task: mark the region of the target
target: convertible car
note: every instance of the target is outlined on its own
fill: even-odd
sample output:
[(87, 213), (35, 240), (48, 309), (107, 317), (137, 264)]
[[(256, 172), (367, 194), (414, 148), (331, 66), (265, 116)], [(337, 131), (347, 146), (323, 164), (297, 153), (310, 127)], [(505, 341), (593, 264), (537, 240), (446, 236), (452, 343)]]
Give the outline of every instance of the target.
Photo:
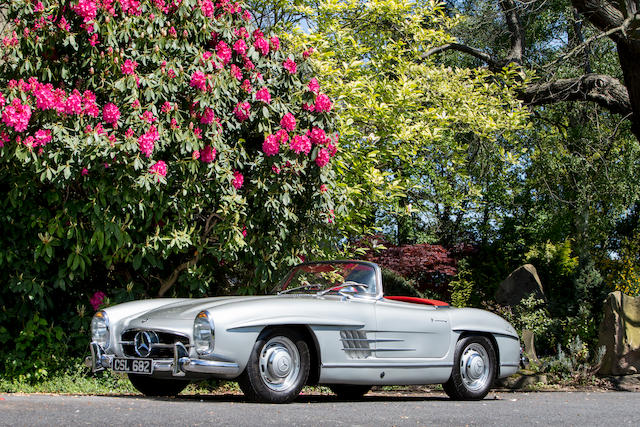
[(192, 299), (155, 299), (130, 302), (110, 307), (96, 313), (91, 324), (91, 355), (85, 362), (95, 371), (107, 369), (128, 374), (133, 385), (145, 395), (176, 395), (189, 383), (208, 378), (236, 379), (248, 399), (263, 402), (284, 403), (294, 400), (305, 384), (326, 384), (341, 398), (356, 399), (367, 393), (373, 385), (443, 384), (444, 390), (451, 398), (463, 400), (483, 399), (496, 379), (516, 373), (520, 362), (520, 346), (517, 333), (509, 323), (497, 315), (477, 309), (454, 308), (441, 301), (409, 297), (384, 295), (381, 271), (376, 264), (360, 261), (307, 262), (294, 267), (270, 295)]

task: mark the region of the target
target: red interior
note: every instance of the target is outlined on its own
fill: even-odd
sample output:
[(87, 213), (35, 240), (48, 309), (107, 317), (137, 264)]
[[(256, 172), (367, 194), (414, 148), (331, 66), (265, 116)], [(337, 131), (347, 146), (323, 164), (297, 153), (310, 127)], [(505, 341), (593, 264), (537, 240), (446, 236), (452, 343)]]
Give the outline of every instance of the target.
[(401, 296), (385, 296), (386, 299), (405, 302), (419, 304), (438, 306), (449, 306), (449, 304), (445, 302), (437, 300), (420, 298), (415, 297)]

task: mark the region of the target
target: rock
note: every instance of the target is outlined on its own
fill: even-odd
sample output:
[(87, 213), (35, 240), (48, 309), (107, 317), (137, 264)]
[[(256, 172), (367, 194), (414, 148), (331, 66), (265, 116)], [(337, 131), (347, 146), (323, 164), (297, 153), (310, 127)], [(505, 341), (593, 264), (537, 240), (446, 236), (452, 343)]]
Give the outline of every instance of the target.
[(534, 344), (534, 337), (535, 337), (533, 332), (529, 330), (522, 330), (522, 340), (524, 348), (524, 352), (527, 357), (530, 361), (536, 361), (538, 360)]
[(495, 295), (496, 301), (500, 304), (511, 306), (515, 306), (523, 299), (528, 297), (532, 294), (536, 295), (536, 298), (546, 301), (541, 282), (534, 266), (530, 264), (525, 264), (512, 272), (505, 280), (501, 282)]
[(599, 332), (599, 346), (605, 346), (606, 350), (598, 372), (602, 375), (627, 375), (640, 373), (640, 297), (631, 297), (616, 290), (608, 295), (604, 304), (604, 313)]
[(640, 392), (640, 374), (636, 375), (628, 375), (614, 376), (606, 377), (611, 383), (614, 389), (619, 391)]
[(526, 389), (531, 389), (541, 385), (545, 385), (548, 384), (548, 377), (544, 374), (522, 374), (518, 373), (506, 378), (504, 378), (497, 380), (496, 385), (500, 387), (513, 390)]

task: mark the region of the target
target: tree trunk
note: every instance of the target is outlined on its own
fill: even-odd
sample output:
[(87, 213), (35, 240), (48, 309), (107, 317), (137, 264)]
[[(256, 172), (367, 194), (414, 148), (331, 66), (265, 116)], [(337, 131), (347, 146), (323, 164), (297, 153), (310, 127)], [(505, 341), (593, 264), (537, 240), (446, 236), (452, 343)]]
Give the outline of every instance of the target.
[(637, 62), (640, 58), (640, 41), (628, 39), (619, 41), (617, 45), (618, 54), (624, 78), (624, 82), (629, 94), (629, 98), (633, 113), (632, 126), (632, 131), (636, 137), (640, 140), (640, 67)]

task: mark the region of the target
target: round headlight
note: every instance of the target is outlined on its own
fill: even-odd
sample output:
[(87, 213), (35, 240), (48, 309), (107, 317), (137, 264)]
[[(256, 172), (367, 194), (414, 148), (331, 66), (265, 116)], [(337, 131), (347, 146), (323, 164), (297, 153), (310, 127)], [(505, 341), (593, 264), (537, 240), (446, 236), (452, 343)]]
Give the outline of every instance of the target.
[(194, 344), (197, 353), (201, 355), (213, 352), (215, 335), (214, 328), (214, 324), (207, 311), (201, 311), (196, 317), (193, 328)]
[(109, 323), (107, 314), (103, 311), (98, 311), (94, 316), (91, 323), (91, 333), (92, 341), (97, 343), (104, 349), (109, 348)]

